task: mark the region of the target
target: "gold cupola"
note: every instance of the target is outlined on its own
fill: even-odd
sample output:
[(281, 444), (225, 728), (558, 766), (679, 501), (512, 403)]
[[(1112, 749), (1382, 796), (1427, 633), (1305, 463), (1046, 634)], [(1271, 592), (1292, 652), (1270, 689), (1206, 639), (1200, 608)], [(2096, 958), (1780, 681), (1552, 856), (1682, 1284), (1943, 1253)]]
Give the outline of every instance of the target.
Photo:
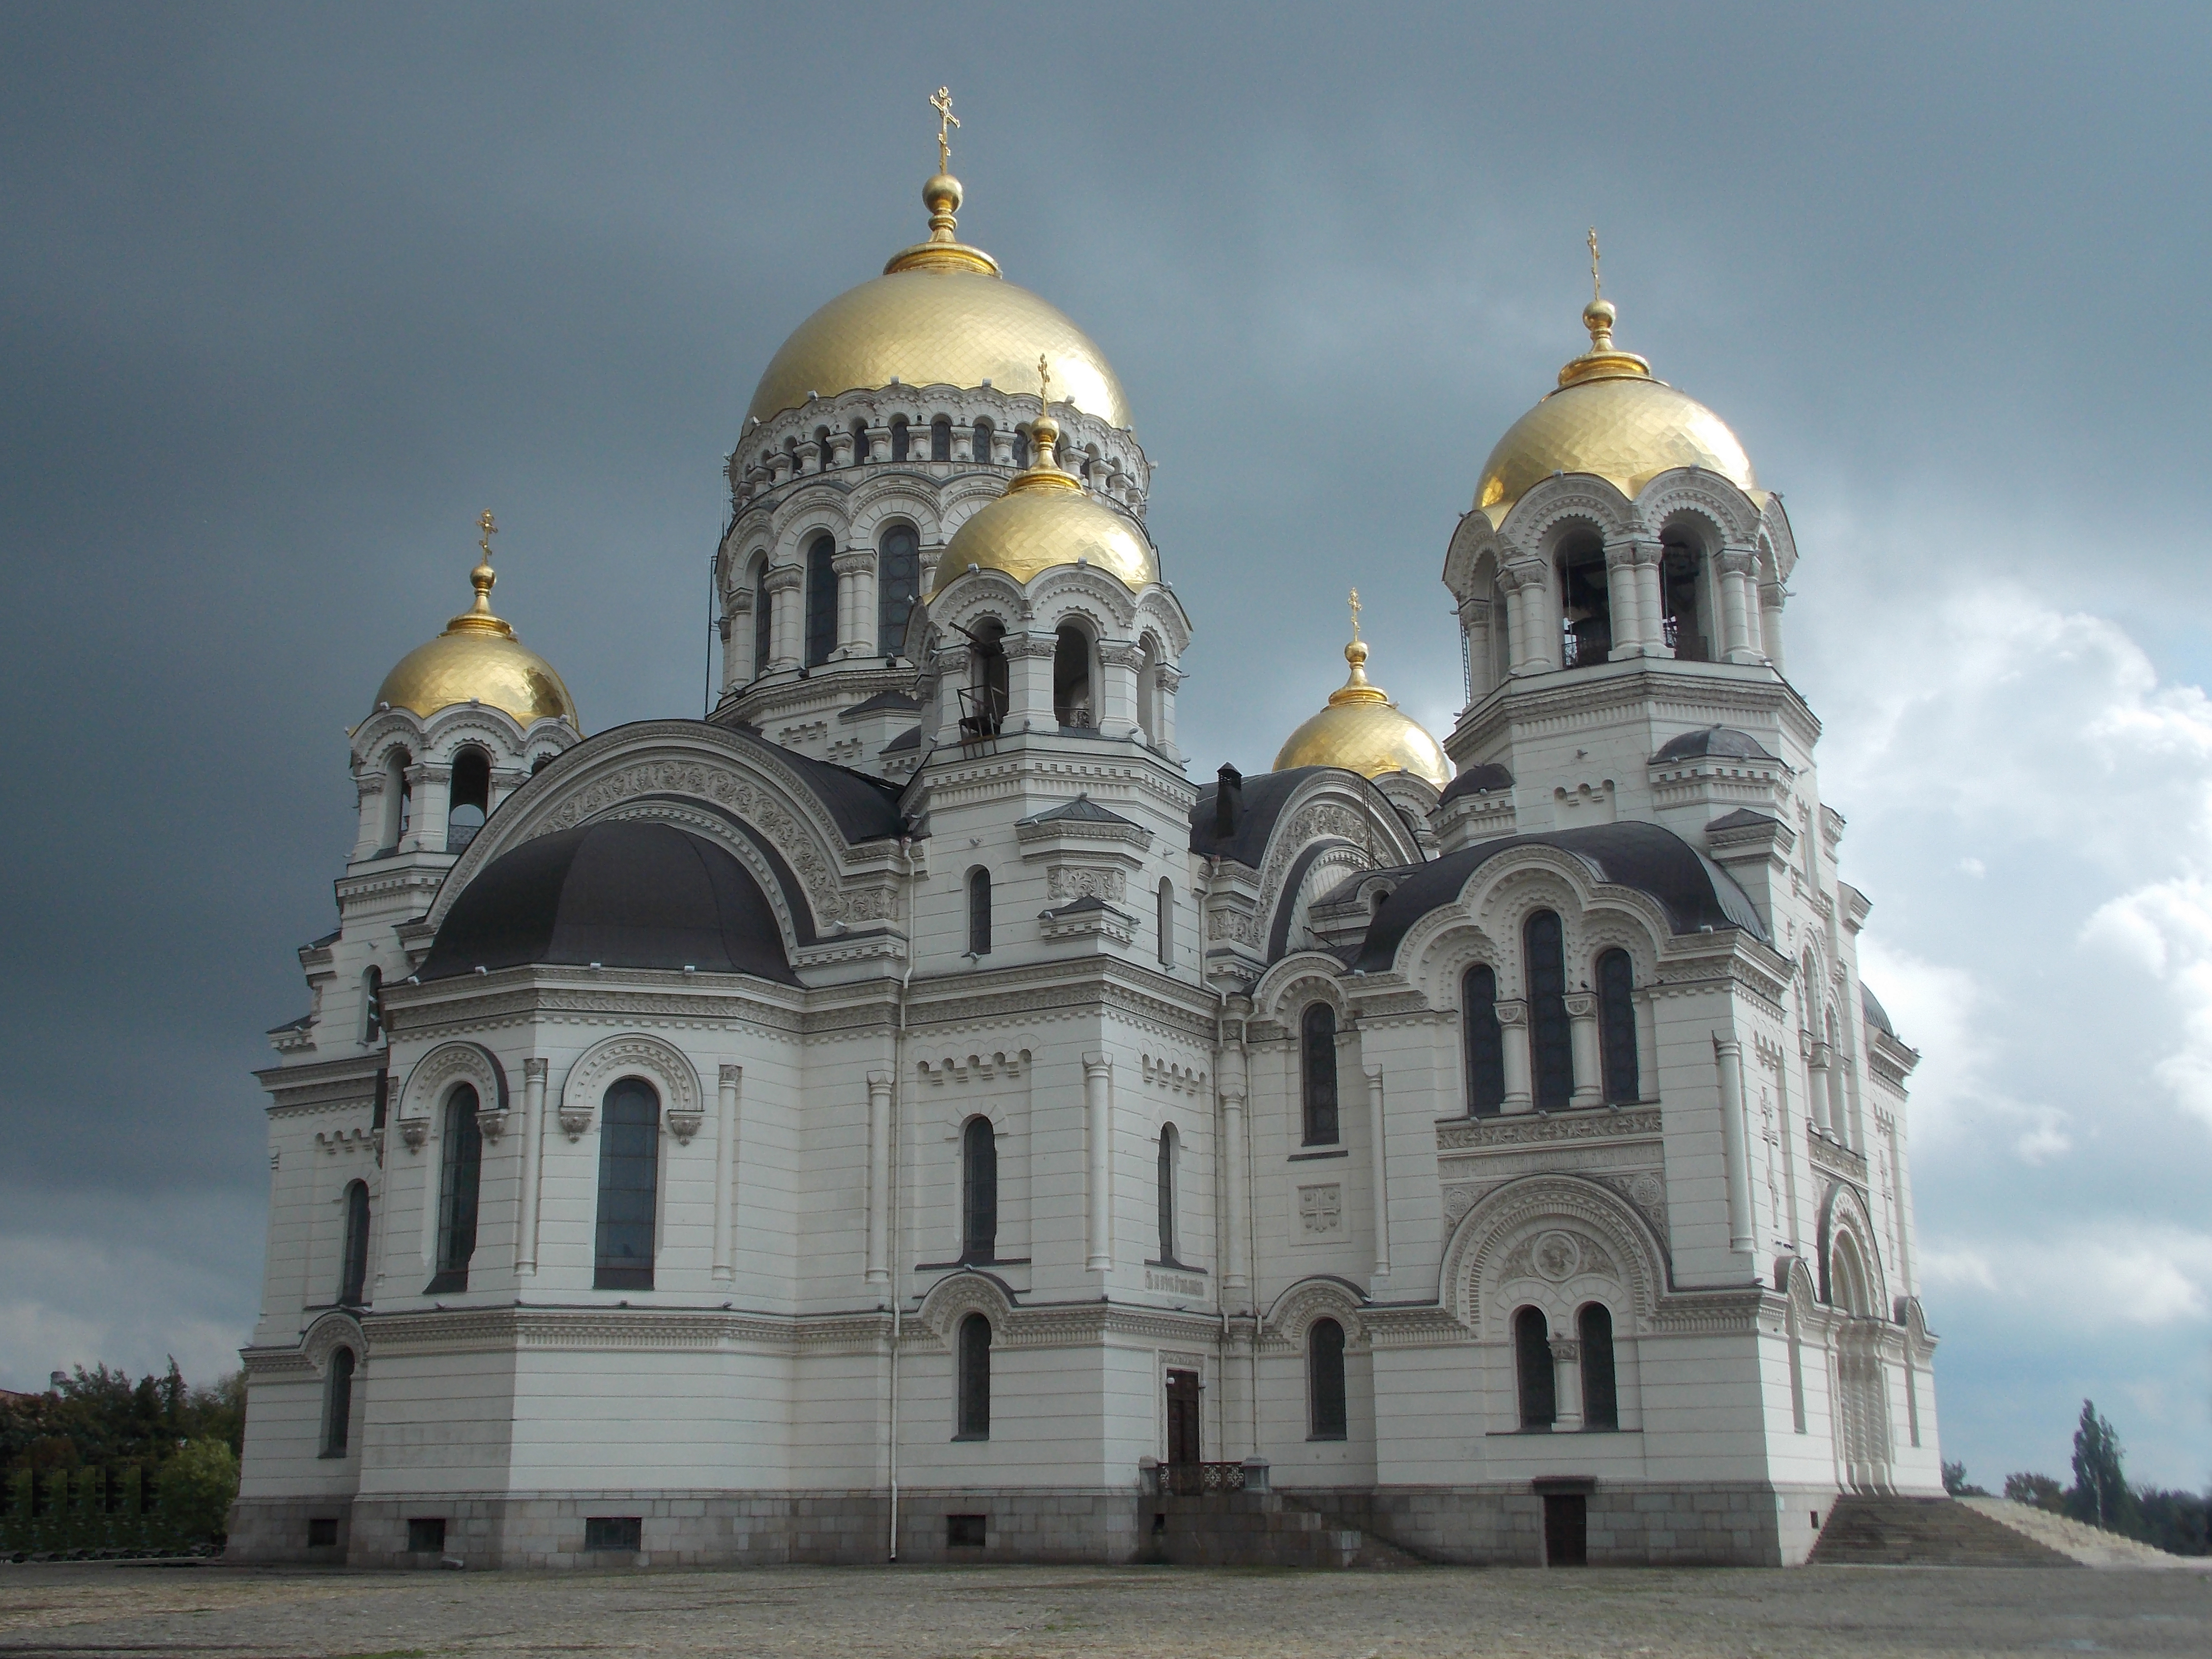
[[(1157, 560), (1149, 541), (1131, 519), (1085, 492), (1079, 482), (1056, 465), (1059, 427), (1042, 397), (1043, 410), (1030, 426), (1031, 463), (1010, 481), (1004, 494), (974, 514), (949, 540), (937, 566), (933, 598), (971, 570), (997, 570), (1024, 585), (1044, 570), (1085, 563), (1112, 575), (1134, 592), (1158, 580)], [(1049, 393), (1051, 372), (1042, 358), (1035, 368)]]
[(1276, 771), (1316, 766), (1338, 766), (1370, 778), (1401, 770), (1421, 778), (1441, 791), (1452, 777), (1451, 766), (1438, 744), (1426, 730), (1390, 702), (1386, 692), (1369, 681), (1364, 670), (1370, 650), (1358, 634), (1358, 600), (1356, 588), (1352, 592), (1353, 636), (1343, 652), (1351, 669), (1346, 684), (1329, 696), (1327, 706), (1296, 729), (1284, 744), (1273, 763)]
[(444, 708), (471, 701), (503, 710), (526, 726), (542, 718), (562, 719), (580, 732), (580, 724), (572, 698), (557, 672), (542, 658), (520, 645), (511, 625), (492, 613), (488, 601), (496, 577), (491, 564), (490, 538), (498, 529), (488, 510), (479, 521), (481, 560), (470, 574), (476, 596), (470, 610), (451, 619), (441, 635), (410, 653), (386, 675), (376, 695), (377, 704), (406, 708), (426, 719)]
[(1498, 526), (1528, 489), (1555, 472), (1591, 474), (1610, 482), (1632, 498), (1655, 476), (1677, 467), (1695, 466), (1719, 474), (1748, 494), (1759, 489), (1749, 459), (1731, 429), (1711, 410), (1653, 375), (1645, 358), (1615, 348), (1613, 334), (1617, 308), (1595, 291), (1596, 251), (1592, 232), (1594, 297), (1582, 314), (1590, 337), (1589, 349), (1559, 369), (1557, 386), (1501, 437), (1482, 469), (1474, 505)]
[(956, 214), (963, 199), (963, 185), (949, 173), (950, 94), (939, 88), (940, 168), (922, 187), (931, 230), (927, 240), (892, 255), (881, 276), (832, 299), (802, 323), (771, 359), (753, 395), (748, 415), (763, 422), (805, 403), (811, 393), (829, 398), (850, 390), (903, 385), (1010, 389), (1025, 382), (1041, 355), (1049, 362), (1062, 401), (1120, 429), (1132, 427), (1132, 416), (1117, 376), (1098, 348), (1072, 320), (1042, 298), (1005, 279), (992, 255), (957, 240)]

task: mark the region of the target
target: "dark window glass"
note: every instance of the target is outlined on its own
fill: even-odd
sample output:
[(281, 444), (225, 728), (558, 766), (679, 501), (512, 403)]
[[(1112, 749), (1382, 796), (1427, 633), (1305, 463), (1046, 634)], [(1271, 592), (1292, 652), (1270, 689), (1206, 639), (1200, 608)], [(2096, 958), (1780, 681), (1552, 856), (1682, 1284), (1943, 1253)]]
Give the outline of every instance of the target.
[(625, 1077), (611, 1085), (604, 1097), (601, 1117), (595, 1276), (595, 1289), (652, 1289), (653, 1285), (653, 1255), (659, 1138), (659, 1103), (656, 1091), (640, 1079)]
[(1158, 953), (1159, 963), (1164, 967), (1173, 967), (1175, 960), (1173, 887), (1170, 881), (1163, 878), (1158, 891), (1157, 908)]
[(1158, 1141), (1157, 1164), (1157, 1202), (1159, 1260), (1165, 1265), (1176, 1262), (1176, 1139), (1173, 1127), (1164, 1127)]
[(408, 1522), (408, 1551), (411, 1553), (441, 1553), (445, 1546), (447, 1522), (443, 1517), (430, 1518), (410, 1518)]
[(981, 1547), (987, 1545), (988, 1516), (982, 1514), (947, 1514), (947, 1546), (963, 1547)]
[(382, 983), (380, 969), (372, 965), (364, 976), (365, 1008), (363, 1042), (373, 1043), (380, 1040), (383, 1031), (383, 1020), (381, 994)]
[(994, 619), (984, 619), (974, 634), (971, 654), (973, 687), (963, 696), (962, 725), (963, 733), (978, 737), (995, 736), (1000, 730), (1010, 704), (1010, 662), (1003, 645), (1004, 626)]
[(945, 462), (951, 459), (951, 424), (948, 417), (939, 416), (932, 421), (930, 428), (930, 458), (932, 461)]
[(1500, 1113), (1504, 1096), (1503, 1036), (1496, 1010), (1496, 974), (1490, 966), (1479, 964), (1468, 969), (1462, 981), (1462, 1016), (1469, 1115), (1482, 1116)]
[(356, 1308), (363, 1304), (368, 1257), (371, 1212), (368, 1189), (365, 1182), (358, 1181), (349, 1183), (345, 1194), (345, 1226), (339, 1304)]
[(891, 423), (891, 460), (902, 462), (909, 459), (909, 424), (904, 417), (897, 417)]
[(459, 750), (453, 762), (450, 787), (447, 852), (457, 853), (465, 849), (482, 828), (488, 814), (490, 779), (490, 760), (483, 750), (470, 746)]
[(441, 1175), (437, 1272), (425, 1294), (465, 1290), (476, 1240), (482, 1141), (477, 1120), (479, 1097), (474, 1086), (463, 1084), (448, 1097), (441, 1149)]
[(1540, 1310), (1525, 1307), (1515, 1316), (1514, 1328), (1521, 1426), (1525, 1429), (1550, 1429), (1556, 1419), (1555, 1377), (1547, 1321)]
[(1535, 1105), (1539, 1110), (1561, 1110), (1568, 1105), (1573, 1088), (1570, 1020), (1565, 1004), (1563, 929), (1558, 915), (1541, 910), (1530, 916), (1524, 928), (1524, 968), (1528, 986)]
[(957, 1439), (988, 1439), (990, 1429), (990, 1376), (992, 1331), (988, 1319), (980, 1314), (969, 1314), (959, 1324), (957, 1343)]
[(1339, 1139), (1336, 1040), (1336, 1021), (1333, 1007), (1324, 1002), (1310, 1005), (1301, 1018), (1304, 1142), (1307, 1145), (1334, 1144)]
[(1029, 436), (1025, 430), (1018, 429), (1012, 441), (1012, 463), (1017, 469), (1029, 466), (1030, 456), (1030, 445)]
[(1347, 1413), (1345, 1370), (1346, 1336), (1342, 1326), (1334, 1319), (1322, 1318), (1310, 1327), (1308, 1338), (1308, 1375), (1310, 1439), (1342, 1440), (1347, 1437)]
[(992, 944), (991, 881), (988, 872), (979, 868), (971, 872), (968, 884), (969, 915), (969, 951), (978, 957), (989, 954)]
[(1632, 1103), (1640, 1099), (1631, 958), (1626, 951), (1616, 949), (1602, 953), (1596, 963), (1598, 1013), (1603, 1091), (1607, 1102)]
[(902, 524), (890, 526), (883, 535), (878, 551), (878, 586), (879, 611), (878, 652), (887, 658), (902, 653), (909, 619), (918, 599), (919, 569), (919, 538), (914, 527)]
[(772, 623), (773, 617), (772, 601), (767, 581), (767, 564), (765, 559), (756, 583), (754, 606), (754, 672), (756, 678), (768, 672), (773, 652)]
[(1081, 629), (1073, 625), (1063, 625), (1057, 629), (1054, 660), (1054, 688), (1055, 719), (1062, 727), (1092, 728), (1097, 724), (1091, 689), (1090, 640)]
[(353, 1379), (356, 1358), (350, 1348), (342, 1346), (331, 1352), (326, 1380), (323, 1456), (343, 1457), (348, 1452)]
[(371, 1128), (373, 1132), (380, 1132), (385, 1127), (388, 1109), (390, 1075), (388, 1068), (380, 1068), (376, 1073)]
[(336, 1547), (337, 1541), (337, 1521), (336, 1517), (311, 1517), (308, 1522), (307, 1546), (311, 1548)]
[(1591, 1304), (1582, 1309), (1578, 1319), (1585, 1425), (1588, 1428), (1609, 1430), (1618, 1428), (1618, 1406), (1613, 1339), (1613, 1323), (1609, 1310), (1601, 1304)]
[(973, 459), (981, 463), (989, 463), (992, 459), (992, 441), (994, 428), (988, 419), (979, 419), (975, 422), (972, 441)]
[(963, 1135), (963, 1261), (988, 1263), (994, 1260), (998, 1199), (996, 1152), (994, 1127), (988, 1118), (978, 1116), (969, 1121)]
[(586, 1552), (636, 1552), (641, 1550), (641, 1517), (586, 1517), (585, 1547)]
[(864, 420), (856, 419), (851, 424), (854, 463), (857, 465), (866, 462), (870, 458), (870, 443), (866, 424)]
[(833, 566), (836, 550), (835, 539), (827, 534), (817, 538), (809, 548), (806, 579), (806, 662), (810, 667), (826, 662), (838, 644), (838, 579)]

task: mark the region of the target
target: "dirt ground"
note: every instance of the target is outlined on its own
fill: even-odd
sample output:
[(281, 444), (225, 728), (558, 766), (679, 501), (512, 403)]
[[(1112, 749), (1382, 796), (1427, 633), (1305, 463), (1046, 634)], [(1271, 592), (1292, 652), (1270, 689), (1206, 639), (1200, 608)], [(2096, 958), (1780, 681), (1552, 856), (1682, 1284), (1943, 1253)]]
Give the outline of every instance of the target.
[(1810, 1568), (1790, 1571), (1427, 1569), (1374, 1574), (1158, 1568), (817, 1568), (567, 1573), (383, 1572), (87, 1564), (0, 1566), (0, 1656), (166, 1655), (418, 1659), (471, 1655), (986, 1656), (1233, 1656), (1383, 1659), (1398, 1656), (1881, 1656), (2058, 1653), (2212, 1654), (2212, 1575), (2078, 1569)]

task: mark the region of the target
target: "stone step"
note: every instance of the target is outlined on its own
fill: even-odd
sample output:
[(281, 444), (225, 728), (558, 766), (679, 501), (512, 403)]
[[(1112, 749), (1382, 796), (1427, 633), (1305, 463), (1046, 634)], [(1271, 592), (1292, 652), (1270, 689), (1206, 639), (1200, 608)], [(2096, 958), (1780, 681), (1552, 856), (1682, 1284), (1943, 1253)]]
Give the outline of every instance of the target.
[(1160, 1559), (1179, 1565), (1259, 1565), (1333, 1570), (1386, 1570), (1424, 1565), (1417, 1558), (1382, 1538), (1279, 1492), (1238, 1492), (1154, 1500), (1154, 1513), (1165, 1516), (1164, 1528), (1157, 1537)]
[(1951, 1499), (1852, 1495), (1837, 1498), (1808, 1559), (1810, 1565), (1913, 1565), (2025, 1566), (2076, 1565), (2070, 1558)]

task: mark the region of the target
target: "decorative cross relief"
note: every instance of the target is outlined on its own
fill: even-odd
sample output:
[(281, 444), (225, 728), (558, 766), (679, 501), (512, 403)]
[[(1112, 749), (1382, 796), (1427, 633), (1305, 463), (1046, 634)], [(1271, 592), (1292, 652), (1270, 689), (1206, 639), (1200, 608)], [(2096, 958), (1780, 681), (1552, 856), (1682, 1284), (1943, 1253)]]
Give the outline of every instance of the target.
[(1342, 1232), (1341, 1186), (1338, 1182), (1300, 1187), (1298, 1190), (1302, 1231), (1310, 1237), (1333, 1236)]

